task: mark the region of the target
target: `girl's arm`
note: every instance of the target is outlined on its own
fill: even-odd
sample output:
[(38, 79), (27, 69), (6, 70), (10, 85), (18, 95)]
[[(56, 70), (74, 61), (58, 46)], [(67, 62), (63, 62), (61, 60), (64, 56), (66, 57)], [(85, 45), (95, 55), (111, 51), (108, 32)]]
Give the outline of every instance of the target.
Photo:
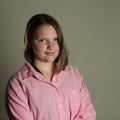
[(80, 92), (80, 97), (79, 108), (76, 115), (75, 120), (96, 120), (96, 112), (93, 105), (91, 101), (90, 95), (86, 85), (84, 82), (83, 77), (79, 72), (78, 70), (77, 76), (79, 80)]
[(29, 104), (28, 103), (27, 96), (24, 90), (20, 84), (17, 79), (14, 78), (11, 80), (10, 81), (7, 88), (6, 99), (6, 104), (7, 110), (10, 120), (34, 120), (33, 115), (30, 110)]

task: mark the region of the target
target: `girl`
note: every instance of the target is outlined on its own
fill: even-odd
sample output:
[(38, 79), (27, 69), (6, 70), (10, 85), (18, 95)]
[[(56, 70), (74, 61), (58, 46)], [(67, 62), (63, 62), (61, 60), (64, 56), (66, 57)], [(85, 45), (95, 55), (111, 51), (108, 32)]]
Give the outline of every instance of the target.
[(30, 19), (27, 25), (24, 38), (24, 54), (26, 61), (25, 65), (14, 75), (11, 78), (7, 88), (7, 107), (9, 118), (13, 120), (96, 120), (96, 113), (92, 103), (90, 99), (90, 95), (86, 86), (83, 80), (83, 76), (81, 74), (77, 69), (78, 68), (68, 65), (68, 57), (61, 28), (59, 24), (52, 16), (45, 14), (37, 14)]

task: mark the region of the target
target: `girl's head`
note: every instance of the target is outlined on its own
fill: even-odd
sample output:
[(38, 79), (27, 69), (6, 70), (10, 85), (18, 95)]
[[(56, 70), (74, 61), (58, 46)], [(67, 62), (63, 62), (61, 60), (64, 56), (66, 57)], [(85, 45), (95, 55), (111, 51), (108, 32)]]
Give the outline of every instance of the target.
[(59, 24), (52, 16), (45, 14), (38, 14), (34, 16), (29, 20), (27, 25), (26, 28), (24, 39), (24, 55), (26, 60), (31, 63), (34, 63), (35, 59), (38, 59), (44, 62), (54, 62), (55, 65), (57, 65), (58, 71), (59, 72), (65, 68), (68, 63), (68, 56), (64, 41), (64, 40), (61, 28)]

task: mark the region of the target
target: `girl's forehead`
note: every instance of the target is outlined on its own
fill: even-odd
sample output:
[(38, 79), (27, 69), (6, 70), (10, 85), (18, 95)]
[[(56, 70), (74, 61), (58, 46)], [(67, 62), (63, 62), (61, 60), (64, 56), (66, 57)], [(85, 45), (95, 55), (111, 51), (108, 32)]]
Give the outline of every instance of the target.
[(35, 33), (35, 34), (40, 35), (44, 35), (42, 34), (47, 35), (48, 35), (52, 34), (57, 35), (55, 28), (51, 25), (43, 25), (39, 27), (38, 28)]
[(54, 27), (52, 25), (48, 24), (43, 24), (39, 26), (38, 26), (37, 30), (50, 29), (54, 29)]

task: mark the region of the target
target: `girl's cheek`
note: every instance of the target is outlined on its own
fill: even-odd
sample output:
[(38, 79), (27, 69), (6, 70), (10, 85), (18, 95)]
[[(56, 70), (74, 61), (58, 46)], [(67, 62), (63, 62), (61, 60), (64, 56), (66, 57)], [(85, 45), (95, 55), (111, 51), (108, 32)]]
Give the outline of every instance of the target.
[(45, 47), (44, 45), (39, 45), (37, 46), (36, 46), (38, 50), (42, 50), (46, 48)]

